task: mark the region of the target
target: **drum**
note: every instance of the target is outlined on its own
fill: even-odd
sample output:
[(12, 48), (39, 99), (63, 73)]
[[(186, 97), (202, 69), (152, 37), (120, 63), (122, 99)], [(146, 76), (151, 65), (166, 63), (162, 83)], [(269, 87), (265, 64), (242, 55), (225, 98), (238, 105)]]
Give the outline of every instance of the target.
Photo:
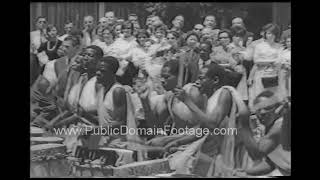
[(75, 153), (75, 157), (73, 158), (70, 157), (69, 159), (72, 159), (73, 163), (72, 164), (72, 175), (78, 177), (108, 177), (113, 175), (113, 167), (117, 167), (119, 166), (137, 161), (137, 152), (132, 150), (113, 148), (109, 148), (105, 147), (97, 149), (91, 150), (85, 147), (78, 146)]
[(30, 127), (30, 131), (31, 137), (39, 137), (43, 135), (44, 134), (44, 130), (40, 128), (36, 127)]
[(42, 144), (54, 143), (55, 144), (62, 144), (63, 140), (63, 138), (57, 137), (32, 137), (30, 138), (31, 144), (31, 145)]
[(68, 176), (70, 173), (70, 164), (66, 158), (66, 146), (62, 144), (55, 144), (52, 143), (48, 144), (42, 144), (32, 145), (31, 147), (30, 156), (31, 160), (30, 167), (30, 177), (57, 177)]

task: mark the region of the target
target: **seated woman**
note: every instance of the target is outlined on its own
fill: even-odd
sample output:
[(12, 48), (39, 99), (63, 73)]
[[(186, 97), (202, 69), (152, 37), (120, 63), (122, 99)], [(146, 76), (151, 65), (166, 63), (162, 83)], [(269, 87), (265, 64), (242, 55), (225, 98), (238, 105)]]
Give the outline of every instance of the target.
[(134, 36), (133, 37), (133, 32), (134, 28), (132, 23), (128, 22), (124, 22), (126, 23), (122, 24), (122, 28), (123, 38), (119, 38), (115, 41), (113, 45), (112, 50), (109, 51), (108, 55), (116, 57), (118, 59), (120, 66), (116, 74), (117, 76), (117, 81), (123, 85), (133, 86), (132, 85), (134, 76), (138, 73), (137, 69), (132, 62), (132, 50), (138, 45)]
[(39, 60), (42, 64), (42, 65), (47, 63), (49, 61), (60, 58), (59, 57), (59, 55), (57, 53), (58, 48), (61, 46), (62, 42), (57, 37), (57, 28), (53, 25), (48, 25), (47, 29), (48, 39), (46, 42), (41, 44), (38, 50), (38, 54)]

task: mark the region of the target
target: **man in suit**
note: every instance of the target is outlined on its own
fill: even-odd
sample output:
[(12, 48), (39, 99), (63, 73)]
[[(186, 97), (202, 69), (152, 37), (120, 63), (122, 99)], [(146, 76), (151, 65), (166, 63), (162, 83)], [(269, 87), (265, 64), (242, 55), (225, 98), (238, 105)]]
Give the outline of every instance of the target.
[(59, 48), (57, 52), (58, 54), (61, 58), (48, 62), (45, 67), (43, 74), (44, 78), (46, 78), (50, 83), (52, 86), (57, 81), (58, 77), (61, 73), (67, 69), (68, 65), (70, 65), (73, 61), (76, 55), (80, 50), (80, 41), (79, 37), (74, 36), (70, 36), (66, 38), (65, 39), (62, 44)]
[(57, 112), (54, 111), (56, 106), (56, 97), (52, 92), (51, 94), (51, 89), (57, 85), (58, 79), (68, 68), (71, 64), (76, 55), (80, 49), (80, 37), (70, 36), (65, 39), (58, 50), (58, 54), (61, 58), (51, 61), (45, 65), (45, 68), (43, 73), (39, 75), (37, 79), (33, 84), (31, 88), (30, 101), (31, 99), (31, 107), (35, 109), (37, 114), (41, 114), (41, 112), (46, 112), (42, 115), (49, 119), (55, 116)]

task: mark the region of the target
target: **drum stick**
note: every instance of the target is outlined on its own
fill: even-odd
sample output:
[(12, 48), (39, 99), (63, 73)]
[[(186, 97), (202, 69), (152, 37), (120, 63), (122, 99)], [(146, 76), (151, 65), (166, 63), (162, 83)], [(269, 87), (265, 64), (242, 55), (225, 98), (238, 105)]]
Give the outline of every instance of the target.
[(179, 71), (178, 77), (178, 81), (177, 86), (179, 87), (183, 87), (184, 72), (184, 62), (182, 57), (181, 59), (179, 55), (178, 57), (180, 58), (178, 58), (179, 64), (179, 69), (178, 73)]
[(64, 111), (66, 112), (61, 113), (53, 119), (52, 119), (50, 123), (49, 121), (49, 125), (52, 126), (65, 115), (66, 115), (68, 111)]

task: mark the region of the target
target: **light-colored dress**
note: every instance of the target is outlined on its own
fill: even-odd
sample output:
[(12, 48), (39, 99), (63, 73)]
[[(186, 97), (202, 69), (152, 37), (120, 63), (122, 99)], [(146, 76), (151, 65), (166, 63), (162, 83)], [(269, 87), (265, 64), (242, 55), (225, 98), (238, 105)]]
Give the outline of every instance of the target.
[(254, 99), (262, 92), (267, 89), (272, 91), (276, 93), (278, 92), (278, 86), (274, 87), (265, 88), (263, 85), (262, 80), (263, 77), (274, 77), (278, 75), (278, 63), (280, 60), (280, 53), (282, 50), (282, 46), (278, 44), (277, 44), (273, 47), (268, 43), (264, 41), (261, 42), (257, 44), (256, 44), (252, 52), (253, 53), (252, 58), (253, 56), (254, 65), (250, 73), (249, 79), (253, 79), (253, 83), (252, 84), (249, 88), (249, 107), (252, 108)]
[(288, 97), (286, 96), (291, 96), (291, 50), (286, 49), (282, 51), (280, 57), (280, 64), (281, 68), (279, 74), (279, 95), (283, 98)]

